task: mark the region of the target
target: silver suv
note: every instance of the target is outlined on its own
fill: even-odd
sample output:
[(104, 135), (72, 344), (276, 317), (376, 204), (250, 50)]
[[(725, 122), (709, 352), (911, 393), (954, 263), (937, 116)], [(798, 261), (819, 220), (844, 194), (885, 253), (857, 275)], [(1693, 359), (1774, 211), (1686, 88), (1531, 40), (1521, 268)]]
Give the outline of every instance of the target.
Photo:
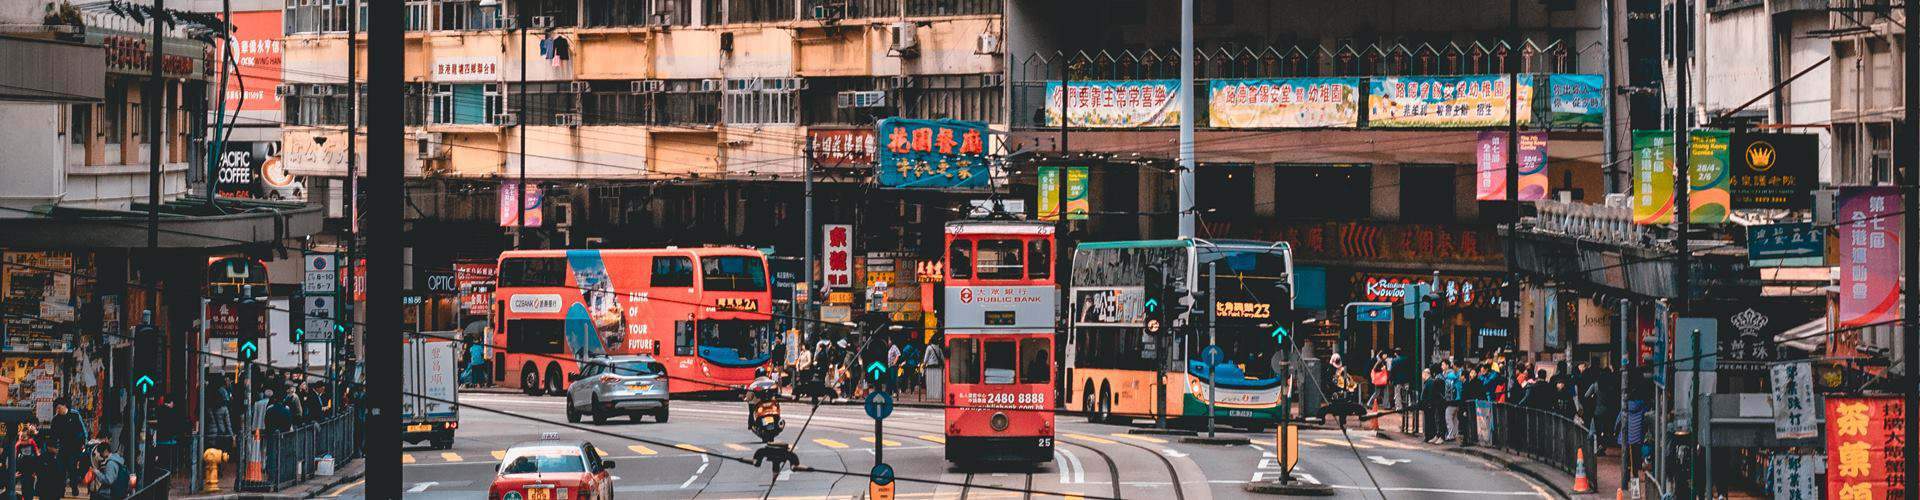
[(568, 389), (566, 414), (569, 422), (579, 423), (583, 414), (590, 415), (595, 424), (601, 424), (610, 414), (626, 414), (637, 422), (643, 414), (652, 414), (658, 422), (667, 422), (669, 417), (669, 383), (664, 365), (649, 356), (616, 356), (591, 358), (582, 361), (582, 371), (571, 377)]

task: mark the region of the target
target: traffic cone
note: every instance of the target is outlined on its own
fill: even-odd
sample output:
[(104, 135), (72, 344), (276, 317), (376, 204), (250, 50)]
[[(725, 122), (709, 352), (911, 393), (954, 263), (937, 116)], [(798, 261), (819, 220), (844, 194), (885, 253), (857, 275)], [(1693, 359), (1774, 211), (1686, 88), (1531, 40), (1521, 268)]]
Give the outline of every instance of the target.
[[(244, 473), (244, 479), (248, 481), (265, 481), (262, 460), (252, 459), (247, 461), (246, 467)], [(259, 430), (254, 430), (254, 442), (257, 447), (259, 444)], [(257, 458), (255, 455), (248, 458)]]
[[(1379, 430), (1379, 418), (1365, 419), (1366, 426), (1365, 430)], [(1380, 411), (1377, 397), (1371, 403), (1370, 414), (1377, 415)]]
[(1573, 490), (1576, 493), (1590, 493), (1594, 491), (1585, 469), (1584, 449), (1577, 449)]

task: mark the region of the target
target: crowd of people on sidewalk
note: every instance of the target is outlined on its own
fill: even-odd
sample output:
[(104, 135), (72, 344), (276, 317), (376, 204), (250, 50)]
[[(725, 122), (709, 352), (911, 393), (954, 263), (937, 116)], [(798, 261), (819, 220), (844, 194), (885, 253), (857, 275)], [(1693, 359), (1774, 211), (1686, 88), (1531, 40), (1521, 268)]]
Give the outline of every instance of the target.
[[(929, 395), (929, 387), (937, 394), (940, 382), (936, 377), (945, 360), (944, 353), (938, 344), (923, 344), (905, 336), (880, 333), (861, 335), (820, 332), (809, 342), (802, 342), (792, 356), (786, 356), (785, 345), (775, 345), (774, 360), (792, 360), (779, 366), (776, 372), (784, 392), (795, 397), (844, 401), (861, 399), (874, 390), (883, 390), (897, 394), (916, 396)], [(888, 376), (876, 383), (866, 375), (868, 369), (862, 358), (879, 360)]]
[(100, 499), (118, 499), (126, 497), (132, 486), (132, 476), (124, 458), (118, 453), (110, 439), (92, 436), (86, 420), (67, 397), (54, 400), (52, 419), (44, 424), (34, 421), (22, 422), (13, 430), (15, 436), (0, 464), (0, 470), (6, 470), (8, 479), (0, 489), (0, 499), (59, 499), (69, 495)]
[(1444, 359), (1421, 366), (1398, 349), (1372, 353), (1364, 380), (1337, 354), (1330, 356), (1327, 393), (1335, 399), (1362, 403), (1371, 413), (1412, 409), (1420, 418), (1402, 418), (1402, 432), (1422, 434), (1430, 444), (1460, 440), (1464, 412), (1472, 411), (1473, 402), (1503, 403), (1563, 417), (1590, 429), (1599, 444), (1635, 447), (1647, 445), (1645, 420), (1653, 392), (1651, 379), (1643, 372), (1631, 372), (1623, 408), (1621, 375), (1607, 362), (1557, 362), (1550, 368), (1529, 368), (1516, 353), (1497, 351), (1482, 359), (1468, 360)]

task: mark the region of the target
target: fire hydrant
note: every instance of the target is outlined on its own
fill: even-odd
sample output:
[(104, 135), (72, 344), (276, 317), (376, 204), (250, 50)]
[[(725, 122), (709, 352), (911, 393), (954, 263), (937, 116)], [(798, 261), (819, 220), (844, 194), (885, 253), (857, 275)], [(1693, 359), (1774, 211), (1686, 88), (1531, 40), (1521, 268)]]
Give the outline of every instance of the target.
[(209, 448), (204, 451), (202, 456), (205, 469), (205, 478), (204, 491), (210, 493), (220, 492), (218, 471), (221, 464), (229, 459), (228, 453), (216, 448)]

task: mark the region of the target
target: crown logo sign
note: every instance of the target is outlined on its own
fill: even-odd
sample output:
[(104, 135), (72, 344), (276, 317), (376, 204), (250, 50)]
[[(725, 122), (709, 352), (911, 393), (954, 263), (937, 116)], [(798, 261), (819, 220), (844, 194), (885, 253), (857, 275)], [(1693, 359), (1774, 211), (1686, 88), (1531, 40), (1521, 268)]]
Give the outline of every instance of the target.
[(1746, 152), (1749, 166), (1754, 170), (1763, 172), (1768, 170), (1774, 165), (1774, 161), (1776, 154), (1776, 150), (1770, 143), (1764, 142), (1756, 142), (1747, 147)]
[(1730, 319), (1730, 323), (1744, 334), (1756, 332), (1767, 324), (1769, 320), (1767, 316), (1750, 308), (1737, 314)]

